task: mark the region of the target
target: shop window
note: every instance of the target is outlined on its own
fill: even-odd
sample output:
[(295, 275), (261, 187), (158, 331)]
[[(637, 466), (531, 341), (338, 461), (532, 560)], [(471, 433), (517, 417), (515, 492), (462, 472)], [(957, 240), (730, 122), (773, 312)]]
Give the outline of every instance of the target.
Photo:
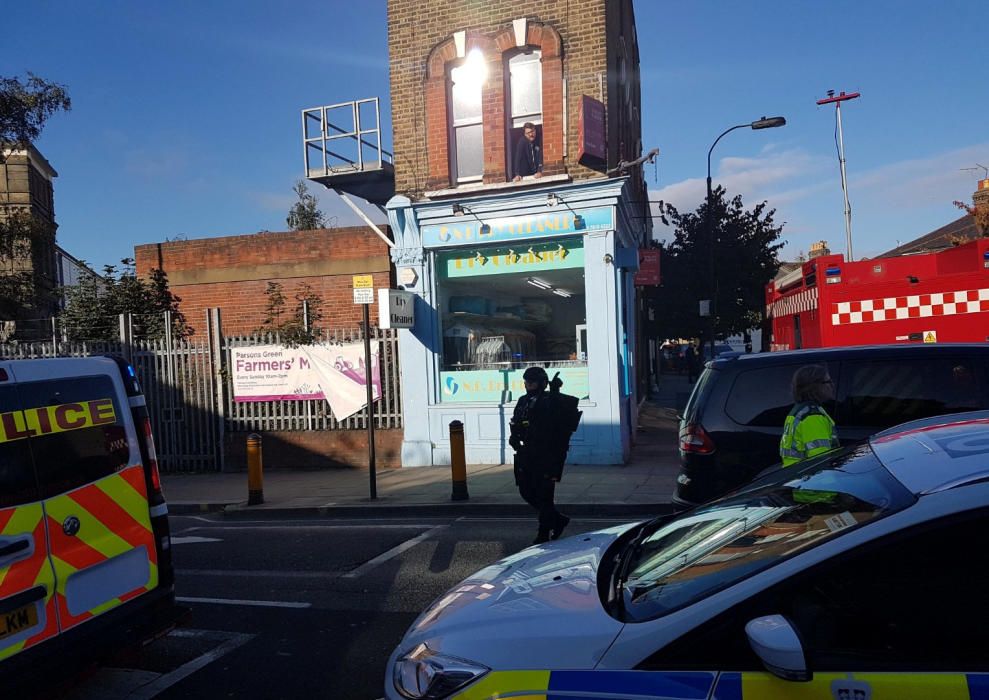
[(507, 101), (509, 116), (507, 121), (509, 164), (514, 163), (515, 152), (523, 136), (523, 125), (530, 122), (536, 126), (536, 143), (542, 148), (542, 89), (541, 50), (529, 50), (511, 55), (506, 62), (508, 92)]
[(464, 61), (450, 70), (449, 91), (449, 104), (451, 171), (457, 184), (482, 180), (484, 167), (482, 111), (482, 89), (486, 76), (486, 66), (483, 55), (478, 50), (472, 50)]
[(566, 393), (587, 398), (587, 337), (583, 238), (575, 237), (546, 242), (466, 247), (435, 253), (438, 276), (438, 304), (442, 320), (441, 400), (451, 402), (508, 402), (518, 397), (523, 389), (521, 375), (528, 366), (545, 366), (551, 377), (559, 371)]

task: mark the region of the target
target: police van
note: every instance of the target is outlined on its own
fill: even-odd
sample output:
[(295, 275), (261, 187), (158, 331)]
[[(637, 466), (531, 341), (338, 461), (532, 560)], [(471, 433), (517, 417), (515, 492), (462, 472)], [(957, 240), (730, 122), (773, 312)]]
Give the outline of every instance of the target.
[(0, 361), (0, 678), (23, 677), (24, 667), (46, 658), (77, 659), (87, 652), (152, 636), (173, 622), (175, 613), (173, 577), (167, 507), (162, 493), (147, 406), (132, 367), (118, 357), (91, 357)]

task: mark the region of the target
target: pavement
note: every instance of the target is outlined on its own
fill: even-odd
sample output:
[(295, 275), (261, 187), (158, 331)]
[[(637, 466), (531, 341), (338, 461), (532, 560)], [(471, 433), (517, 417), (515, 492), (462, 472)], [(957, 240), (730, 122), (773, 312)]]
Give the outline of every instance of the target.
[[(518, 516), (533, 512), (518, 496), (511, 465), (467, 465), (468, 501), (452, 501), (451, 467), (443, 466), (377, 470), (375, 500), (370, 499), (370, 473), (368, 469), (270, 470), (264, 474), (264, 504), (247, 506), (247, 473), (162, 474), (164, 492), (172, 513), (223, 512), (232, 517), (326, 515), (409, 515), (435, 513), (439, 508), (444, 514)], [(640, 405), (639, 422), (630, 460), (626, 465), (566, 465), (555, 499), (563, 512), (583, 517), (636, 516), (657, 515), (669, 511), (679, 465), (677, 447), (677, 412), (683, 408), (692, 386), (682, 375), (661, 375), (657, 391)]]

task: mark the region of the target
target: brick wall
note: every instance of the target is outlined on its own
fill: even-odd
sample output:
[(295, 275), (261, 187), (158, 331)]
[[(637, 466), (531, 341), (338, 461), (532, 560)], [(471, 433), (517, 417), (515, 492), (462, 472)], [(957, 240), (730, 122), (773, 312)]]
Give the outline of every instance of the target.
[[(485, 168), (484, 182), (506, 180), (505, 91), (502, 52), (515, 49), (512, 20), (524, 17), (530, 21), (526, 42), (543, 51), (543, 138), (545, 173), (567, 173), (576, 180), (598, 177), (602, 174), (576, 163), (577, 130), (580, 96), (586, 94), (602, 101), (608, 109), (609, 166), (614, 166), (622, 153), (627, 161), (639, 156), (633, 152), (639, 131), (638, 103), (634, 122), (625, 126), (637, 132), (634, 139), (626, 132), (624, 148), (620, 149), (613, 104), (609, 99), (616, 62), (620, 33), (624, 32), (626, 49), (635, 66), (627, 72), (635, 80), (634, 99), (638, 101), (638, 57), (631, 0), (487, 0), (480, 2), (423, 3), (419, 0), (388, 0), (388, 21), (391, 76), (391, 94), (396, 191), (416, 199), (427, 190), (451, 186), (447, 123), (447, 72), (457, 53), (452, 34), (463, 29), (467, 33), (466, 50), (481, 49), (488, 63), (488, 77), (483, 90)], [(568, 91), (568, 123), (566, 143), (563, 134), (563, 83), (565, 78)]]
[[(296, 293), (307, 283), (323, 300), (321, 327), (328, 329), (353, 329), (359, 326), (362, 312), (360, 306), (353, 304), (352, 275), (372, 274), (376, 288), (393, 286), (387, 245), (369, 228), (355, 227), (324, 230), (257, 234), (140, 245), (135, 247), (137, 274), (145, 275), (158, 266), (167, 273), (171, 290), (181, 299), (180, 308), (196, 335), (204, 333), (207, 308), (221, 308), (223, 332), (227, 335), (250, 334), (261, 324), (267, 302), (265, 292), (268, 282), (282, 283), (288, 312), (294, 307)], [(372, 324), (377, 322), (375, 303), (370, 309)]]
[[(367, 434), (365, 430), (335, 430), (331, 431), (262, 431), (263, 460), (265, 469), (291, 468), (297, 469), (344, 468), (368, 467)], [(400, 467), (403, 431), (395, 429), (375, 430), (376, 465), (380, 468)], [(229, 433), (225, 437), (226, 471), (246, 471), (246, 433)]]

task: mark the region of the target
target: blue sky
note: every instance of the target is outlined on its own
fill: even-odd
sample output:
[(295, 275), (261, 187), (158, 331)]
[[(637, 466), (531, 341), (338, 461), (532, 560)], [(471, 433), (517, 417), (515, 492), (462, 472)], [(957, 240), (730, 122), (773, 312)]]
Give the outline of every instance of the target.
[[(659, 167), (646, 172), (653, 199), (666, 199), (687, 210), (703, 198), (707, 148), (724, 128), (764, 116), (785, 115), (788, 126), (770, 131), (737, 130), (720, 141), (712, 161), (714, 179), (751, 205), (764, 199), (777, 208), (790, 256), (825, 238), (835, 252), (844, 252), (843, 206), (834, 141), (834, 109), (815, 106), (828, 89), (862, 92), (842, 110), (856, 257), (873, 255), (958, 218), (952, 199), (969, 200), (980, 174), (960, 169), (989, 163), (989, 89), (985, 88), (984, 45), (989, 3), (974, 0), (925, 2), (787, 0), (777, 3), (635, 0), (641, 59), (645, 148), (660, 147)], [(385, 0), (284, 5), (267, 2), (54, 2), (39, 0), (4, 9), (5, 25), (26, 30), (6, 33), (0, 51), (0, 75), (23, 75), (27, 70), (69, 86), (74, 110), (53, 118), (38, 145), (57, 171), (56, 200), (60, 244), (74, 254), (98, 266), (132, 254), (134, 244), (285, 229), (285, 216), (294, 198), (290, 188), (303, 173), (299, 110), (360, 97), (381, 96), (387, 133), (388, 68)], [(322, 208), (342, 226), (358, 222), (330, 192), (320, 193)]]

